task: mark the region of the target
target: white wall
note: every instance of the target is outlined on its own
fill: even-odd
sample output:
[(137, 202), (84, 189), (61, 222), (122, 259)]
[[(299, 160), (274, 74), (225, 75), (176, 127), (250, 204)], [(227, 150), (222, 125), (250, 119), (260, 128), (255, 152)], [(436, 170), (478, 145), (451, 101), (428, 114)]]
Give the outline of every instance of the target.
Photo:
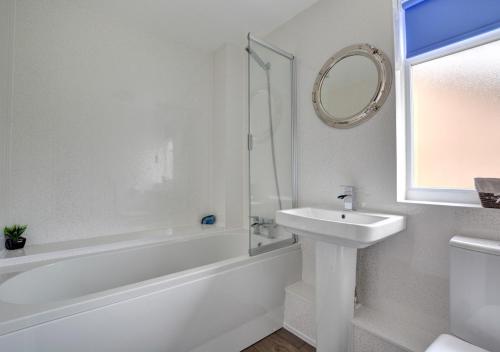
[[(9, 129), (10, 131), (9, 117), (11, 109), (11, 100), (12, 82), (11, 67), (12, 53), (13, 25), (14, 9), (13, 2), (9, 1), (2, 1), (0, 4), (0, 93), (0, 225), (5, 223), (7, 210), (9, 206), (8, 191), (8, 185), (6, 181), (9, 174), (8, 169)], [(0, 252), (4, 248), (0, 244)]]
[[(299, 175), (299, 201), (301, 206), (341, 207), (343, 203), (335, 198), (341, 191), (340, 184), (353, 184), (358, 192), (358, 207), (408, 215), (408, 227), (406, 231), (360, 253), (358, 285), (361, 302), (367, 306), (399, 319), (404, 318), (436, 335), (448, 328), (448, 241), (454, 234), (463, 234), (500, 239), (500, 211), (490, 210), (396, 204), (396, 159), (395, 102), (393, 92), (379, 113), (369, 121), (353, 129), (341, 130), (328, 127), (316, 117), (311, 101), (311, 93), (314, 80), (323, 63), (334, 53), (344, 47), (355, 43), (366, 42), (378, 47), (393, 57), (392, 0), (322, 0), (268, 36), (267, 40), (295, 54), (298, 61), (298, 93)], [(314, 283), (314, 254), (310, 243), (304, 242), (303, 280)]]
[(212, 175), (214, 209), (218, 217), (218, 223), (229, 228), (243, 227), (244, 221), (244, 209), (248, 205), (243, 203), (244, 194), (248, 191), (244, 181), (244, 176), (247, 150), (244, 141), (247, 117), (246, 110), (246, 82), (244, 72), (246, 72), (244, 47), (232, 44), (226, 44), (214, 52), (214, 90), (212, 137), (213, 162)]
[[(10, 121), (11, 162), (10, 181), (2, 177), (2, 186), (8, 188), (8, 211), (1, 211), (1, 224), (29, 223), (29, 243), (42, 243), (167, 226), (197, 224), (200, 216), (212, 209), (210, 197), (211, 133), (213, 74), (213, 55), (170, 42), (142, 31), (77, 8), (71, 2), (60, 0), (46, 1), (26, 0), (17, 2), (15, 21), (15, 50), (13, 70), (13, 114)], [(11, 95), (4, 83), (6, 52), (2, 51), (0, 62), (1, 133), (5, 133), (5, 96)], [(14, 3), (10, 0), (1, 2), (0, 17), (6, 15), (2, 8)], [(6, 35), (2, 28), (0, 39), (3, 49)], [(1, 18), (2, 27), (7, 22)], [(2, 170), (7, 163), (2, 161)]]

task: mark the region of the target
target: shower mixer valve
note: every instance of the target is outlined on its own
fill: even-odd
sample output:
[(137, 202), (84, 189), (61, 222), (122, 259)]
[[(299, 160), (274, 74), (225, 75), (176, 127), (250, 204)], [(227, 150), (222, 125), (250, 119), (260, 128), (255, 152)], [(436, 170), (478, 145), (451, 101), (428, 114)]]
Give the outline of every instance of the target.
[(274, 230), (277, 226), (274, 219), (270, 218), (266, 218), (257, 216), (251, 216), (251, 227), (253, 230), (253, 234), (258, 235), (263, 235), (272, 238), (274, 235)]

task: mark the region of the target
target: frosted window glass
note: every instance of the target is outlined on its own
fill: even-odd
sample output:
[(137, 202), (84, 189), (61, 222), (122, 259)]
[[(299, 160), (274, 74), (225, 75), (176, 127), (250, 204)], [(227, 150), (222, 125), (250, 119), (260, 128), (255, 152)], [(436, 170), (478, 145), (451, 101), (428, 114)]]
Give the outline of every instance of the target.
[(414, 187), (431, 188), (474, 189), (473, 177), (500, 177), (500, 40), (491, 43), (411, 66), (413, 134), (413, 183)]

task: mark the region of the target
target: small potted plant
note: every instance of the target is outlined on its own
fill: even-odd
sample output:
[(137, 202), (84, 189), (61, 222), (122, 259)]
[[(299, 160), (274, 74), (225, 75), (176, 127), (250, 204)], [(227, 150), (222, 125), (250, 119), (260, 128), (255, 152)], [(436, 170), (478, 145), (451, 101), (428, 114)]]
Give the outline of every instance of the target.
[(26, 238), (22, 237), (23, 233), (27, 230), (27, 225), (12, 225), (14, 226), (4, 228), (5, 244), (6, 249), (11, 250), (20, 249), (24, 247), (26, 242)]

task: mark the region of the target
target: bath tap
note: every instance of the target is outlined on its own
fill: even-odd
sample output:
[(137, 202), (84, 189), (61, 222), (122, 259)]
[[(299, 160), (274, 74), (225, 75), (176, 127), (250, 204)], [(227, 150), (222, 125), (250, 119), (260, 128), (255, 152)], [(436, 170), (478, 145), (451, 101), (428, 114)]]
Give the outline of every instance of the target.
[(344, 210), (346, 211), (350, 211), (355, 210), (354, 205), (354, 187), (352, 186), (343, 186), (344, 188), (344, 192), (336, 198), (344, 200)]
[[(274, 230), (277, 226), (274, 220), (275, 219), (261, 217), (257, 216), (251, 216), (251, 226), (253, 229), (253, 234), (258, 235), (266, 235), (269, 237), (273, 237), (274, 233)], [(262, 233), (263, 228), (267, 233)]]

